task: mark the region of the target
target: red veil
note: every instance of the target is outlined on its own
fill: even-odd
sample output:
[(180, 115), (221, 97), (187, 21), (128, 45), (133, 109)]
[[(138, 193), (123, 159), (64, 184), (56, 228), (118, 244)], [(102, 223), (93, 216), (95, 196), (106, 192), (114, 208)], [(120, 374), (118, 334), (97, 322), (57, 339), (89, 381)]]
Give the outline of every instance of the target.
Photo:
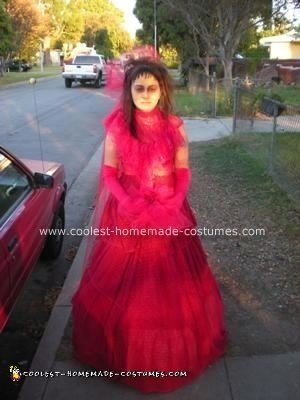
[[(178, 129), (183, 124), (182, 119), (172, 114), (165, 118), (158, 108), (146, 116), (138, 110), (135, 111), (135, 121), (139, 130), (139, 141), (132, 137), (128, 125), (124, 119), (120, 104), (120, 94), (124, 81), (124, 64), (128, 59), (147, 58), (159, 60), (159, 56), (152, 45), (138, 46), (126, 53), (122, 54), (119, 61), (113, 60), (106, 65), (107, 75), (105, 89), (105, 93), (116, 98), (116, 104), (102, 122), (105, 129), (105, 138), (108, 133), (118, 145), (118, 156), (120, 163), (120, 173), (130, 173), (131, 178), (135, 175), (137, 179), (144, 184), (142, 194), (152, 200), (155, 195), (152, 190), (147, 187), (147, 182), (153, 177), (147, 176), (147, 172), (153, 163), (165, 160), (167, 164), (165, 174), (171, 174), (170, 166), (174, 152), (179, 146), (184, 146), (184, 141)], [(98, 175), (94, 209), (90, 226), (90, 232), (92, 232), (87, 241), (84, 266), (90, 265), (90, 259), (93, 255), (93, 250), (97, 242), (103, 238), (102, 232), (109, 228), (113, 229), (118, 223), (124, 228), (142, 228), (146, 227), (161, 228), (182, 228), (196, 225), (196, 221), (189, 207), (186, 203), (183, 211), (174, 212), (173, 208), (167, 212), (160, 207), (156, 203), (141, 214), (139, 219), (132, 221), (120, 221), (114, 212), (108, 221), (103, 215), (111, 194), (105, 183), (103, 175), (104, 153), (104, 140), (101, 147), (101, 155)], [(164, 186), (164, 175), (156, 179), (160, 181), (160, 196), (170, 197), (170, 187), (175, 182), (166, 181)], [(124, 246), (135, 246), (135, 240), (126, 240), (123, 236)], [(133, 185), (128, 188), (131, 195), (135, 196)], [(131, 154), (130, 160), (127, 154)], [(112, 216), (117, 217), (113, 220)]]
[[(113, 110), (103, 121), (106, 133), (118, 144), (118, 151), (117, 155), (122, 184), (133, 199), (141, 196), (149, 200), (149, 206), (140, 212), (139, 217), (129, 220), (120, 215), (114, 199), (106, 185), (103, 175), (104, 151), (104, 142), (102, 146), (102, 150), (94, 212), (92, 217), (91, 224), (93, 235), (88, 238), (86, 252), (85, 265), (89, 265), (96, 241), (101, 240), (113, 240), (115, 227), (126, 229), (132, 229), (153, 228), (159, 230), (172, 228), (178, 230), (196, 226), (196, 220), (186, 200), (180, 209), (169, 208), (164, 205), (164, 199), (168, 199), (173, 195), (174, 187), (174, 169), (173, 160), (175, 151), (181, 146), (185, 146), (184, 140), (178, 129), (182, 124), (182, 120), (173, 114), (165, 118), (158, 108), (146, 116), (142, 111), (135, 110), (136, 127), (140, 127), (138, 140), (132, 136), (124, 119), (122, 111), (118, 105)], [(136, 239), (118, 235), (118, 242), (123, 242), (124, 247), (134, 248), (136, 244)], [(153, 171), (158, 164), (157, 171), (158, 175), (153, 176)], [(155, 184), (155, 191), (153, 187), (153, 180)]]
[[(163, 230), (170, 228), (181, 231), (179, 235), (129, 235), (121, 234), (91, 235), (88, 240), (84, 265), (85, 269), (79, 288), (73, 298), (73, 346), (76, 357), (82, 362), (100, 370), (117, 371), (115, 378), (144, 392), (166, 392), (174, 390), (192, 380), (204, 369), (224, 353), (226, 342), (226, 333), (224, 328), (222, 300), (217, 286), (207, 262), (207, 258), (198, 236), (181, 233), (186, 229), (196, 227), (196, 221), (186, 198), (179, 207), (167, 204), (175, 189), (174, 153), (187, 144), (180, 130), (183, 120), (173, 115), (165, 116), (158, 107), (148, 114), (135, 109), (134, 116), (138, 139), (132, 136), (119, 105), (104, 120), (107, 139), (115, 143), (120, 183), (133, 200), (141, 197), (147, 200), (147, 207), (131, 219), (123, 213), (116, 198), (110, 192), (104, 182), (103, 153), (101, 158), (95, 207), (91, 224), (93, 229), (130, 229), (139, 228)], [(186, 376), (169, 376), (167, 372), (186, 371)], [(147, 374), (155, 371), (165, 373), (157, 377)], [(136, 371), (145, 373), (138, 377), (129, 374)]]

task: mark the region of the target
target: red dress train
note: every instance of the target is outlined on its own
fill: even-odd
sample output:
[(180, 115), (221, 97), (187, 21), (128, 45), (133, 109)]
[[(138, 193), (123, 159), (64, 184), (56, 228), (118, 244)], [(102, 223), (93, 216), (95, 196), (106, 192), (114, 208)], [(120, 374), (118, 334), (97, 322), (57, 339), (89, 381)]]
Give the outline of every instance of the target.
[[(121, 111), (115, 112), (106, 122), (106, 128), (116, 141), (120, 163), (120, 181), (129, 194), (153, 199), (153, 208), (149, 209), (136, 220), (129, 219), (119, 208), (117, 200), (109, 194), (99, 222), (99, 228), (104, 228), (110, 233), (99, 237), (94, 244), (93, 249), (78, 289), (73, 298), (73, 344), (75, 356), (83, 363), (100, 370), (112, 371), (118, 374), (114, 378), (145, 393), (172, 391), (189, 382), (224, 353), (226, 340), (223, 318), (223, 304), (216, 282), (212, 274), (199, 238), (195, 234), (196, 220), (186, 199), (180, 211), (157, 206), (157, 199), (170, 194), (174, 188), (174, 153), (182, 141), (178, 128), (182, 120), (173, 116), (166, 119), (157, 108), (149, 117), (153, 124), (146, 124), (147, 118), (143, 113), (137, 113), (136, 117), (140, 125), (137, 138), (132, 137), (126, 130)], [(150, 235), (127, 235), (129, 229), (136, 228), (155, 228)], [(168, 228), (177, 229), (177, 234), (171, 234)], [(183, 374), (175, 377), (168, 374)], [(153, 126), (161, 128), (153, 131)]]

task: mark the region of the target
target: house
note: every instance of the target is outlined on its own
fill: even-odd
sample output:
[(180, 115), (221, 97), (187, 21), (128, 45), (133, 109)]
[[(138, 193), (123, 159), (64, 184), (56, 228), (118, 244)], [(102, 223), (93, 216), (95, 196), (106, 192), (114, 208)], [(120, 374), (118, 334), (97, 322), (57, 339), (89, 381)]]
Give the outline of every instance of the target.
[(270, 55), (269, 60), (262, 60), (263, 68), (260, 74), (265, 73), (266, 75), (269, 70), (272, 75), (272, 80), (274, 77), (286, 84), (296, 84), (300, 82), (300, 32), (293, 30), (281, 35), (271, 36), (260, 39), (260, 44), (263, 46), (269, 47)]
[(300, 33), (294, 30), (292, 30), (284, 34), (274, 36), (266, 37), (260, 39), (260, 45), (267, 47), (269, 47), (270, 51), (270, 59), (300, 59)]

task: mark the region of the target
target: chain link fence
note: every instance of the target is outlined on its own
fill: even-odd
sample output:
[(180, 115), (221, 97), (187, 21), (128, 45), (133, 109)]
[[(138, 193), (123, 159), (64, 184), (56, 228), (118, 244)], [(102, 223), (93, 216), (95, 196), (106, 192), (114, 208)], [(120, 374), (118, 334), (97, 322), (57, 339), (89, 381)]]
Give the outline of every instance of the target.
[(199, 114), (204, 116), (216, 118), (219, 115), (231, 115), (232, 111), (232, 94), (226, 89), (232, 86), (231, 80), (221, 79), (217, 78), (216, 75), (207, 75), (197, 70), (190, 69), (187, 83), (188, 91), (199, 98)]
[(263, 164), (264, 167), (277, 183), (285, 190), (298, 202), (300, 202), (300, 105), (293, 105), (282, 103), (274, 99), (263, 96), (254, 88), (248, 88), (242, 85), (237, 81), (234, 86), (233, 97), (233, 133), (239, 140), (250, 154)]
[[(300, 203), (300, 105), (294, 105), (286, 104), (262, 94), (268, 92), (267, 86), (273, 87), (274, 82), (257, 79), (242, 79), (236, 78), (233, 82), (219, 79), (214, 75), (208, 76), (198, 70), (189, 70), (187, 85), (188, 89), (197, 99), (198, 115), (212, 118), (228, 116), (233, 116), (233, 134), (250, 154), (261, 163), (277, 184), (287, 191), (294, 200)], [(258, 89), (264, 87), (264, 91)]]

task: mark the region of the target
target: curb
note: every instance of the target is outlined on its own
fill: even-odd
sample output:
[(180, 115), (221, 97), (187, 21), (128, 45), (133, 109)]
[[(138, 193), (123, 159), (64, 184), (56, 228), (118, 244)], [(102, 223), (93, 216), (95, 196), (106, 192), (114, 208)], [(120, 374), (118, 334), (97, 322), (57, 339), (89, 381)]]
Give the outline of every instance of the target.
[[(82, 270), (82, 262), (85, 252), (87, 238), (85, 235), (80, 243), (78, 250), (69, 270), (61, 291), (57, 299), (53, 308), (42, 337), (30, 366), (30, 370), (35, 371), (52, 371), (55, 362), (56, 354), (64, 334), (65, 329), (68, 323), (71, 312), (71, 301), (73, 294), (76, 289), (79, 282)], [(39, 379), (25, 379), (17, 400), (41, 400), (45, 393), (48, 383), (48, 378), (43, 377)], [(76, 191), (77, 185), (81, 186), (81, 182), (86, 180), (85, 175), (88, 175), (90, 171), (94, 171), (95, 165), (99, 163), (99, 157), (101, 157), (103, 148), (102, 143), (92, 157), (87, 165), (73, 184), (70, 191)]]
[[(23, 84), (29, 84), (29, 79), (32, 77), (28, 75), (28, 76), (27, 80), (23, 80), (18, 82), (13, 82), (8, 84), (0, 85), (0, 91), (2, 87), (3, 88), (6, 89), (11, 87), (20, 86)], [(48, 77), (34, 78), (38, 81), (44, 81), (52, 79), (60, 76), (60, 74), (56, 74)]]

